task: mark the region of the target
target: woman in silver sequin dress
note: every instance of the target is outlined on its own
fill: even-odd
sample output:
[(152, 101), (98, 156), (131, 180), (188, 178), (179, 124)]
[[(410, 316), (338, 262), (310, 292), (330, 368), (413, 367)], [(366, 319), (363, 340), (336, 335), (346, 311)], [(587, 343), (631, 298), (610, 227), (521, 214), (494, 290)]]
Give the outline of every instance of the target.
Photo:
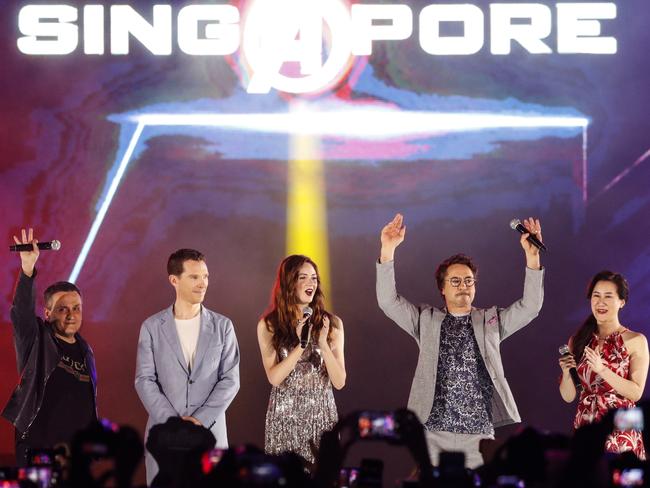
[[(257, 333), (264, 368), (272, 387), (266, 416), (265, 433), (265, 452), (273, 454), (293, 452), (303, 457), (309, 468), (314, 463), (321, 434), (334, 426), (338, 418), (332, 387), (340, 389), (344, 386), (346, 376), (344, 360), (344, 333), (342, 321), (336, 316), (325, 311), (317, 266), (312, 260), (305, 256), (293, 255), (284, 259), (280, 265), (273, 291), (270, 307), (258, 324)], [(310, 337), (305, 348), (301, 348), (300, 339), (303, 327), (311, 327)], [(311, 307), (313, 313), (308, 323), (302, 318), (304, 307)]]

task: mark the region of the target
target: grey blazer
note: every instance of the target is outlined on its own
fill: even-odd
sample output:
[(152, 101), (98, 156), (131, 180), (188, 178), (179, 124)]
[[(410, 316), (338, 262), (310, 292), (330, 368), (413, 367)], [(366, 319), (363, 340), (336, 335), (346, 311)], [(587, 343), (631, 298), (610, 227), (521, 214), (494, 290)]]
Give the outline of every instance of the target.
[[(500, 352), (500, 342), (532, 321), (539, 313), (543, 300), (543, 282), (544, 270), (534, 270), (526, 268), (523, 297), (505, 309), (494, 307), (487, 309), (472, 308), (471, 316), (475, 337), (481, 354), (494, 385), (494, 393), (492, 401), (493, 425), (497, 427), (521, 421), (513, 396), (505, 377)], [(428, 305), (414, 306), (396, 292), (394, 261), (383, 263), (376, 262), (377, 273), (376, 290), (379, 306), (386, 315), (415, 339), (419, 347), (419, 357), (409, 396), (408, 408), (414, 411), (423, 424), (428, 419), (433, 403), (439, 354), (440, 328), (446, 312)]]
[[(152, 426), (164, 422), (171, 416), (193, 416), (212, 432), (216, 439), (216, 447), (228, 447), (225, 412), (239, 389), (239, 350), (232, 321), (226, 317), (202, 307), (201, 320), (193, 371), (189, 370), (184, 358), (171, 306), (145, 320), (141, 327), (137, 353), (135, 388), (149, 416), (144, 439)], [(158, 469), (153, 457), (146, 453), (147, 484), (151, 483)]]

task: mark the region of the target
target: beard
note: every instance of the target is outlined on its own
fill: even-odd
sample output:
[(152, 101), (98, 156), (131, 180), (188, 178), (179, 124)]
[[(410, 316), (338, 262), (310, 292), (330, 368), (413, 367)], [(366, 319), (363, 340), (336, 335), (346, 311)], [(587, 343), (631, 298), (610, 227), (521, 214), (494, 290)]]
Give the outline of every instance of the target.
[(472, 296), (468, 293), (461, 293), (454, 296), (454, 301), (457, 306), (463, 306), (470, 305), (472, 301)]

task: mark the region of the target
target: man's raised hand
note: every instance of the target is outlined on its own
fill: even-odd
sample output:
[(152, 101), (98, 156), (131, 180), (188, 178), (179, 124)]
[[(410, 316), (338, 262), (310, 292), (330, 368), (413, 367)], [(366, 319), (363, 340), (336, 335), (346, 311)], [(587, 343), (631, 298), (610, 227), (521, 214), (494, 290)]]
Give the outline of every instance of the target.
[(31, 277), (33, 274), (36, 262), (39, 256), (39, 250), (37, 246), (38, 241), (33, 238), (33, 229), (29, 228), (27, 232), (24, 228), (21, 231), (21, 240), (19, 240), (17, 236), (13, 235), (14, 242), (17, 244), (32, 244), (32, 250), (30, 251), (20, 252), (21, 263), (23, 272), (26, 276)]
[(403, 216), (399, 213), (395, 215), (392, 221), (384, 226), (381, 232), (381, 244), (382, 244), (380, 257), (380, 261), (382, 263), (393, 260), (395, 250), (403, 241), (405, 237), (406, 227), (403, 223)]
[(541, 226), (539, 219), (534, 219), (531, 217), (522, 222), (528, 233), (520, 235), (520, 241), (521, 245), (526, 255), (527, 262), (527, 266), (532, 269), (540, 269), (541, 266), (540, 261), (540, 252), (538, 248), (527, 240), (528, 236), (532, 234), (541, 242), (543, 242)]

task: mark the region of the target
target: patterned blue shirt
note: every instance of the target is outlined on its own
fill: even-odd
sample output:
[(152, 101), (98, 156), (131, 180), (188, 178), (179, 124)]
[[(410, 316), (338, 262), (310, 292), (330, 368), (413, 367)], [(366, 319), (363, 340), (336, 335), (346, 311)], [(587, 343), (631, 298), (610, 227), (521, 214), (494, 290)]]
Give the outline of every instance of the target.
[(473, 330), (471, 315), (455, 316), (448, 313), (441, 325), (439, 356), (434, 401), (431, 412), (425, 424), (425, 428), (430, 431), (441, 431), (457, 433), (494, 435), (494, 429), (492, 421), (491, 401), (493, 394), (493, 384), (480, 354)]

